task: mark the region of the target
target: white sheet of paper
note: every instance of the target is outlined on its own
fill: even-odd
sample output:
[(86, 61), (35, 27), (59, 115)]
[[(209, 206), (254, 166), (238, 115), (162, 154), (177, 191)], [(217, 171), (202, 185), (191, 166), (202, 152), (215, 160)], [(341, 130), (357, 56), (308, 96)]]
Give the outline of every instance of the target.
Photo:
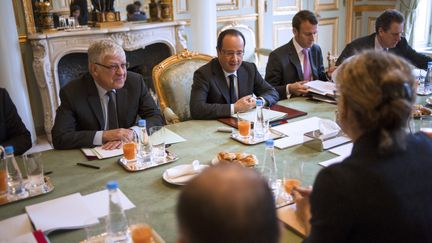
[(353, 145), (353, 143), (349, 143), (347, 144), (330, 149), (329, 152), (331, 152), (337, 155), (340, 155), (349, 156), (351, 153)]
[[(287, 116), (287, 113), (276, 111), (268, 109), (263, 109), (264, 120), (269, 120), (271, 121), (281, 119), (286, 116)], [(239, 113), (239, 117), (246, 120), (251, 121), (249, 122), (254, 122), (256, 118), (256, 109), (254, 109), (247, 112), (241, 113)], [(230, 116), (237, 119), (237, 116), (238, 115), (234, 114)]]
[(22, 214), (0, 221), (0, 242), (36, 242), (32, 233), (33, 229), (29, 218), (27, 214)]
[(299, 136), (295, 136), (285, 137), (281, 138), (274, 141), (274, 146), (280, 149), (285, 149), (289, 147), (296, 146), (294, 145), (302, 144), (304, 140), (303, 135), (297, 135)]
[(123, 155), (123, 151), (122, 148), (111, 150), (106, 150), (101, 148), (103, 147), (99, 146), (92, 149), (92, 150), (96, 156), (100, 159), (110, 158), (113, 157)]
[(186, 141), (186, 139), (185, 139), (176, 133), (166, 128), (165, 129), (165, 144), (172, 144)]
[(313, 80), (315, 81), (311, 81), (304, 84), (305, 86), (309, 87), (309, 90), (316, 93), (324, 95), (334, 95), (334, 91), (336, 91), (336, 87), (335, 83), (331, 82), (327, 82), (318, 80)]
[(56, 229), (73, 229), (82, 228), (88, 225), (98, 223), (98, 219), (93, 214), (87, 206), (80, 193), (73, 194), (25, 207), (25, 209), (36, 229), (40, 229), (47, 234)]
[[(87, 206), (94, 215), (98, 218), (106, 216), (108, 213), (109, 198), (108, 197), (108, 190), (104, 190), (100, 191), (83, 196), (84, 201)], [(119, 191), (121, 204), (124, 210), (130, 209), (135, 207), (135, 206), (126, 196), (121, 190), (117, 190)]]
[(349, 156), (350, 155), (343, 155), (336, 157), (332, 159), (327, 160), (322, 162), (319, 162), (320, 165), (326, 167), (330, 166), (330, 165), (342, 162), (345, 158)]
[(272, 130), (275, 130), (288, 136), (275, 141), (275, 146), (280, 149), (283, 149), (303, 143), (304, 139), (303, 137), (304, 133), (319, 129), (319, 124), (320, 118), (316, 117), (313, 117), (290, 123), (283, 124), (272, 128)]

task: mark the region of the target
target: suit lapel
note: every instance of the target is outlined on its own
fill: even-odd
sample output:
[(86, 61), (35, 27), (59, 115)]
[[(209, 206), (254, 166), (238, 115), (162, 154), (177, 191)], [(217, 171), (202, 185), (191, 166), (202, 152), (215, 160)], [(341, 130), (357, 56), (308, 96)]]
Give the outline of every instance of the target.
[(117, 110), (117, 114), (119, 125), (119, 127), (127, 127), (126, 121), (125, 120), (127, 116), (127, 103), (128, 91), (124, 86), (123, 88), (116, 90), (116, 95), (117, 101), (116, 99)]
[(213, 73), (215, 77), (214, 79), (216, 83), (216, 85), (219, 89), (221, 93), (225, 99), (228, 105), (230, 103), (230, 99), (229, 88), (223, 71), (221, 67), (217, 58), (216, 57), (213, 61), (212, 65)]
[(103, 130), (105, 126), (105, 124), (102, 109), (102, 105), (101, 105), (99, 96), (97, 90), (96, 86), (94, 83), (95, 81), (90, 77), (86, 77), (85, 83), (86, 82), (88, 86), (87, 91), (88, 89), (88, 95), (87, 100), (99, 124), (101, 129)]
[(292, 39), (289, 43), (289, 47), (288, 58), (289, 58), (291, 63), (293, 63), (296, 69), (299, 80), (304, 80), (303, 73), (303, 72), (300, 61), (298, 57), (298, 55), (294, 46), (293, 40)]

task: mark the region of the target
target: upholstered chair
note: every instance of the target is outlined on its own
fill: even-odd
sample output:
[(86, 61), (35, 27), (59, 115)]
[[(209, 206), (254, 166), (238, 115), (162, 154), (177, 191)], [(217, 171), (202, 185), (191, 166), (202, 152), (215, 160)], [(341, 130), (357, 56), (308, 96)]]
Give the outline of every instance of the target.
[(166, 59), (153, 68), (152, 74), (153, 80), (157, 95), (158, 95), (161, 109), (165, 117), (167, 124), (171, 124), (191, 119), (189, 104), (194, 72), (199, 68), (210, 61), (213, 57), (212, 56), (189, 51), (186, 49), (181, 52)]
[(221, 28), (219, 33), (227, 29), (235, 29), (241, 32), (245, 38), (245, 42), (246, 42), (243, 59), (245, 61), (251, 62), (256, 64), (258, 70), (263, 77), (265, 76), (265, 71), (268, 58), (272, 50), (264, 48), (257, 48), (256, 41), (257, 38), (255, 32), (248, 26), (243, 24), (239, 24), (234, 22)]

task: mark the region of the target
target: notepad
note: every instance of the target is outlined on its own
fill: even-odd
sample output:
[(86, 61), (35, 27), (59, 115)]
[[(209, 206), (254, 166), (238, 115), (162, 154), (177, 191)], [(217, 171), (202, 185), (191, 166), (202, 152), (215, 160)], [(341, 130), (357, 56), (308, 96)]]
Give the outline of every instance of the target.
[(70, 195), (24, 207), (27, 213), (37, 230), (42, 230), (46, 235), (55, 230), (62, 229), (76, 229), (85, 227), (99, 222), (97, 218), (90, 210), (87, 206), (81, 194), (76, 193)]
[(328, 96), (332, 96), (333, 97), (335, 95), (336, 87), (335, 83), (331, 82), (327, 82), (318, 80), (314, 80), (306, 83), (303, 85), (307, 86), (309, 91), (315, 93), (322, 95)]
[[(273, 121), (281, 119), (287, 116), (287, 113), (277, 111), (268, 109), (263, 109), (263, 112), (264, 120), (268, 120)], [(256, 118), (256, 109), (254, 109), (252, 110), (247, 112), (239, 113), (238, 114), (241, 119), (247, 120), (251, 122), (254, 122)], [(238, 115), (234, 114), (230, 117), (237, 118), (237, 116)]]

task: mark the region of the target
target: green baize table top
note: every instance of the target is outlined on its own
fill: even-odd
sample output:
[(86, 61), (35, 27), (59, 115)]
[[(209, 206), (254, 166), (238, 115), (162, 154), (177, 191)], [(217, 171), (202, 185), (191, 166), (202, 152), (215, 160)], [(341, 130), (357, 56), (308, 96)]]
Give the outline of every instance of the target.
[[(119, 187), (132, 202), (138, 207), (145, 208), (149, 215), (152, 226), (167, 242), (176, 242), (177, 233), (175, 213), (176, 203), (181, 187), (172, 185), (163, 181), (162, 175), (165, 170), (177, 165), (189, 163), (196, 159), (208, 165), (218, 152), (223, 151), (254, 153), (261, 162), (264, 154), (264, 143), (251, 146), (242, 144), (231, 139), (228, 133), (216, 132), (217, 128), (225, 125), (215, 120), (206, 121), (192, 120), (167, 126), (167, 127), (184, 138), (188, 141), (172, 145), (168, 149), (181, 157), (178, 161), (139, 172), (130, 173), (124, 170), (117, 162), (119, 157), (90, 162), (101, 167), (101, 169), (95, 169), (77, 166), (76, 162), (83, 162), (87, 160), (80, 150), (51, 150), (42, 153), (45, 171), (54, 171), (49, 176), (55, 188), (51, 193), (6, 205), (0, 206), (0, 220), (25, 213), (25, 206), (57, 198), (78, 192), (84, 195), (105, 189), (106, 182), (110, 180), (118, 180)], [(302, 145), (298, 145), (284, 150), (275, 149), (275, 154), (278, 165), (281, 169), (283, 160), (294, 160), (304, 162), (304, 172), (303, 185), (311, 185), (321, 167), (317, 163), (337, 156), (329, 152), (320, 152)], [(280, 101), (278, 104), (307, 112), (309, 115), (289, 120), (291, 122), (314, 116), (334, 120), (335, 105), (308, 101), (304, 98), (292, 98), (294, 99)], [(49, 234), (49, 239), (53, 242), (78, 242), (85, 239), (85, 230), (72, 230), (56, 231)], [(301, 242), (300, 238), (287, 230), (283, 234), (283, 242)], [(282, 168), (279, 172), (282, 178)]]

